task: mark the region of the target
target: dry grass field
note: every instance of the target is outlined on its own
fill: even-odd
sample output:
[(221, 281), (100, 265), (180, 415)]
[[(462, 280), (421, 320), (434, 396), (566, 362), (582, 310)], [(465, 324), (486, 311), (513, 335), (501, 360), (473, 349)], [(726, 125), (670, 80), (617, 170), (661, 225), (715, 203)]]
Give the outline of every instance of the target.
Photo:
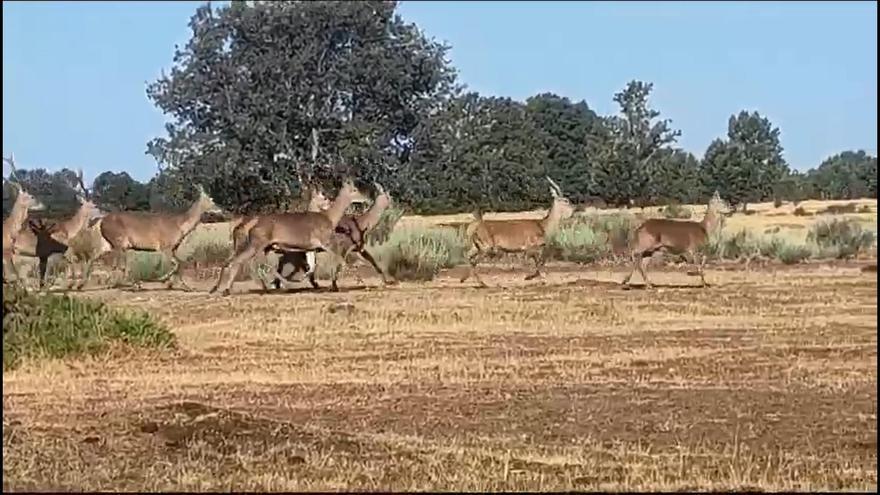
[[(360, 268), (366, 288), (347, 275), (339, 293), (306, 289), (262, 295), (254, 283), (240, 282), (230, 298), (213, 297), (203, 293), (214, 281), (188, 279), (200, 292), (167, 291), (154, 282), (138, 292), (91, 289), (81, 295), (115, 305), (148, 310), (170, 326), (180, 342), (176, 351), (144, 351), (121, 347), (99, 357), (27, 362), (3, 375), (3, 490), (455, 490), (877, 490), (877, 274), (862, 271), (863, 261), (770, 265), (750, 272), (739, 266), (708, 266), (709, 288), (699, 289), (683, 268), (652, 268), (655, 290), (623, 290), (618, 284), (628, 268), (549, 263), (545, 282), (524, 282), (525, 266), (498, 264), (484, 268), (487, 290), (457, 282), (463, 268), (448, 269), (433, 281), (382, 287), (370, 269)], [(759, 230), (772, 223), (802, 225), (814, 220), (771, 209), (731, 220)], [(222, 237), (224, 226), (208, 225), (195, 234), (207, 238)], [(438, 223), (458, 221), (453, 217), (408, 218), (401, 221)], [(877, 220), (875, 202), (866, 223)]]

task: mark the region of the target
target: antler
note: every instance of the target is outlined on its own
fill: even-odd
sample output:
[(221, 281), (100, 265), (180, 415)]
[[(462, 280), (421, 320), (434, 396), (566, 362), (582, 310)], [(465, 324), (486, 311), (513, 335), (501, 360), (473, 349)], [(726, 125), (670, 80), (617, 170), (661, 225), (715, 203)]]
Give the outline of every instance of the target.
[(83, 195), (87, 200), (90, 199), (91, 194), (89, 190), (85, 187), (83, 177), (83, 173), (82, 168), (78, 168), (77, 181)]
[(562, 196), (562, 191), (560, 187), (548, 176), (546, 176), (546, 178), (550, 184), (551, 186), (551, 192), (554, 198), (556, 198)]
[(380, 196), (386, 194), (386, 193), (382, 185), (377, 182), (373, 182), (375, 189), (376, 187), (377, 195)]
[(20, 184), (17, 174), (15, 166), (14, 157), (14, 153), (11, 153), (9, 158), (3, 157), (3, 161), (9, 164), (11, 169), (10, 178), (15, 180), (13, 182)]

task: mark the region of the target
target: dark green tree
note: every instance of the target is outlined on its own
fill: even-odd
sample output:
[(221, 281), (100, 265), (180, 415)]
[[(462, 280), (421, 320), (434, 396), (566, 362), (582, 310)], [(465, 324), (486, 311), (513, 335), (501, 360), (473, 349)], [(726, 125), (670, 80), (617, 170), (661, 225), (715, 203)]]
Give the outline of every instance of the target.
[(743, 111), (729, 118), (727, 140), (716, 140), (711, 143), (704, 156), (702, 174), (704, 187), (706, 192), (717, 190), (732, 206), (741, 205), (745, 209), (748, 203), (771, 199), (779, 181), (787, 175), (788, 167), (783, 157), (783, 150), (779, 138), (780, 131), (766, 118), (755, 112)]
[(679, 148), (672, 149), (666, 148), (661, 150), (647, 166), (649, 178), (647, 195), (649, 203), (658, 205), (674, 203), (689, 204), (700, 202), (704, 199), (701, 188), (699, 160), (692, 154)]
[(404, 173), (415, 127), (453, 90), (454, 74), (445, 57), (447, 47), (425, 38), (415, 25), (406, 23), (395, 13), (397, 2), (379, 1), (341, 2), (319, 1), (237, 3), (215, 9), (210, 4), (198, 8), (190, 23), (193, 35), (186, 46), (176, 51), (172, 72), (148, 86), (149, 98), (174, 121), (167, 126), (167, 137), (152, 141), (147, 148), (164, 168), (176, 170), (189, 181), (210, 182), (217, 204), (232, 211), (285, 207), (304, 182), (336, 183), (343, 174), (367, 180), (381, 179), (392, 190), (394, 179)]
[(650, 164), (660, 152), (675, 143), (681, 132), (670, 127), (671, 121), (667, 119), (659, 119), (660, 112), (649, 107), (649, 97), (654, 84), (638, 81), (631, 81), (624, 90), (615, 94), (614, 100), (620, 107), (620, 115), (605, 118), (609, 134), (608, 144), (600, 149), (593, 181), (598, 192), (610, 203), (618, 205), (628, 205), (632, 201), (642, 204), (648, 199), (650, 178), (648, 169)]
[[(77, 173), (66, 168), (56, 172), (49, 172), (41, 167), (33, 170), (21, 169), (17, 170), (16, 177), (23, 187), (31, 194), (36, 197), (45, 205), (45, 209), (38, 212), (32, 212), (31, 216), (50, 219), (59, 219), (71, 216), (78, 208), (80, 204), (78, 197), (79, 191)], [(15, 197), (12, 188), (4, 184), (4, 215), (8, 213), (7, 202), (10, 209)]]
[(547, 174), (554, 178), (572, 202), (582, 202), (598, 193), (592, 180), (599, 156), (599, 148), (606, 144), (602, 141), (607, 138), (607, 131), (604, 127), (604, 121), (583, 101), (573, 103), (568, 98), (549, 93), (544, 93), (529, 98), (526, 102), (527, 113), (537, 131), (538, 144), (547, 152), (546, 167)]
[(416, 152), (412, 159), (413, 206), (420, 212), (431, 213), (468, 211), (476, 208), (499, 211), (517, 210), (543, 206), (548, 202), (548, 189), (544, 180), (546, 156), (537, 135), (537, 130), (527, 114), (525, 106), (508, 98), (484, 98), (475, 93), (468, 93), (450, 101), (449, 105), (430, 119), (417, 136)]
[(863, 197), (877, 197), (877, 158), (868, 154), (863, 150), (857, 151), (845, 151), (825, 159), (818, 168), (808, 173), (808, 179), (812, 184), (821, 199), (855, 199)]
[(135, 180), (126, 172), (116, 173), (108, 171), (97, 176), (93, 183), (92, 192), (95, 203), (102, 209), (106, 211), (143, 211), (150, 209), (150, 198), (148, 186)]

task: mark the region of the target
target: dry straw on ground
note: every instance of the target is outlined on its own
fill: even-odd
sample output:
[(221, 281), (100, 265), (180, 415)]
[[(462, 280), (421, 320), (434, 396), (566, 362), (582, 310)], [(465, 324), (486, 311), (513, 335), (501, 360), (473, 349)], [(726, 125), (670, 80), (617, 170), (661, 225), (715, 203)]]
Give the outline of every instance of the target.
[[(709, 267), (707, 289), (688, 288), (697, 281), (679, 269), (653, 270), (656, 291), (622, 290), (617, 284), (627, 268), (603, 269), (550, 263), (546, 283), (524, 281), (525, 267), (485, 269), (485, 279), (493, 288), (479, 290), (456, 282), (463, 267), (446, 271), (433, 281), (382, 288), (371, 269), (361, 269), (366, 289), (346, 278), (339, 293), (308, 290), (263, 296), (251, 282), (228, 299), (161, 289), (159, 284), (145, 284), (146, 291), (92, 290), (82, 296), (151, 311), (175, 330), (179, 349), (165, 353), (125, 350), (96, 358), (28, 362), (3, 376), (3, 485), (6, 490), (528, 490), (877, 490), (877, 337), (876, 272), (862, 272), (863, 262), (834, 262), (745, 271)], [(213, 281), (191, 284), (205, 290)]]

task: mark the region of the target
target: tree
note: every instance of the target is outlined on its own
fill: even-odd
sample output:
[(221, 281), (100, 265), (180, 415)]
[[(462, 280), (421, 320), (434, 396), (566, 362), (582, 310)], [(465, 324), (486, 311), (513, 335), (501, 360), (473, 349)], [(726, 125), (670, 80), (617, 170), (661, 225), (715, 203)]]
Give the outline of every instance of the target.
[(537, 131), (527, 113), (524, 105), (507, 98), (484, 98), (475, 93), (468, 93), (450, 101), (449, 105), (431, 118), (419, 132), (411, 167), (411, 181), (414, 193), (413, 206), (420, 212), (429, 213), (451, 212), (477, 208), (499, 211), (527, 209), (547, 205), (546, 167), (546, 155), (536, 137)]
[(599, 161), (594, 173), (594, 182), (599, 193), (608, 201), (617, 205), (628, 205), (632, 200), (642, 203), (647, 199), (649, 188), (648, 166), (660, 151), (675, 143), (681, 132), (670, 128), (671, 121), (667, 119), (659, 120), (660, 112), (650, 108), (648, 100), (654, 84), (637, 81), (631, 81), (624, 90), (615, 94), (614, 99), (620, 107), (620, 115), (606, 118), (606, 124), (609, 134), (609, 145), (600, 151)]
[(546, 172), (557, 181), (568, 198), (574, 202), (581, 202), (598, 193), (592, 181), (593, 172), (597, 164), (598, 150), (608, 131), (603, 128), (604, 122), (584, 101), (573, 103), (567, 98), (550, 93), (544, 93), (529, 98), (526, 102), (526, 113), (537, 129), (538, 144), (547, 152)]
[(165, 127), (169, 136), (149, 142), (148, 149), (165, 168), (176, 170), (189, 181), (203, 182), (220, 206), (235, 212), (284, 207), (305, 182), (338, 183), (341, 175), (353, 175), (364, 180), (381, 180), (387, 185), (402, 174), (411, 150), (412, 134), (420, 122), (434, 110), (453, 89), (455, 75), (445, 58), (447, 47), (425, 38), (413, 24), (406, 24), (395, 12), (397, 2), (377, 1), (350, 2), (296, 1), (237, 3), (215, 9), (207, 5), (198, 8), (190, 23), (192, 37), (184, 48), (176, 50), (173, 69), (148, 87), (148, 97), (175, 121)]
[(667, 149), (660, 151), (647, 167), (649, 177), (647, 198), (651, 204), (668, 204), (674, 202), (686, 204), (700, 202), (704, 195), (701, 191), (699, 160), (692, 154), (681, 149)]
[[(33, 216), (50, 219), (58, 219), (72, 216), (80, 205), (78, 197), (79, 191), (78, 173), (66, 168), (56, 172), (49, 172), (42, 168), (29, 170), (23, 169), (17, 170), (16, 175), (22, 186), (31, 194), (36, 197), (45, 205), (45, 209), (38, 212), (32, 212)], [(7, 186), (4, 185), (4, 211), (8, 199), (10, 207), (14, 199), (11, 188), (7, 193)]]
[(703, 180), (705, 191), (717, 190), (732, 206), (741, 205), (745, 209), (748, 203), (771, 199), (778, 183), (788, 171), (788, 167), (782, 155), (783, 151), (779, 138), (780, 131), (766, 118), (755, 112), (742, 111), (738, 114), (730, 117), (728, 125), (727, 141), (718, 139), (709, 145), (703, 160)]
[(855, 199), (863, 197), (877, 197), (877, 158), (868, 154), (863, 150), (857, 151), (845, 151), (825, 159), (818, 168), (808, 173), (808, 178), (822, 199)]
[(116, 173), (108, 171), (97, 176), (93, 182), (92, 191), (95, 203), (102, 209), (108, 211), (141, 211), (150, 209), (149, 190), (147, 186), (133, 179), (126, 172)]

